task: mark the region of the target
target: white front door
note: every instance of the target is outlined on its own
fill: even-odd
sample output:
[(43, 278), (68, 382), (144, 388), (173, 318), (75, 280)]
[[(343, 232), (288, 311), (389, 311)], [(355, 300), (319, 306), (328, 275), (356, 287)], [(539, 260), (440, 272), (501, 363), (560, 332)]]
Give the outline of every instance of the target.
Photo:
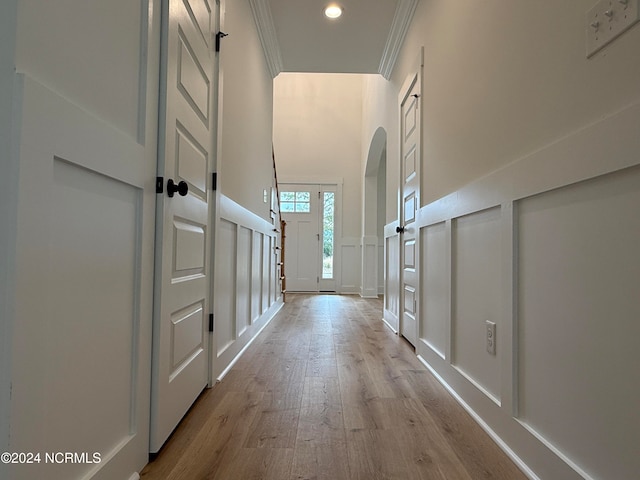
[(334, 257), (335, 243), (334, 232), (336, 209), (336, 185), (280, 184), (280, 201), (281, 215), (286, 224), (285, 253), (285, 271), (287, 290), (298, 292), (314, 292), (323, 291), (332, 292), (336, 289)]
[(285, 274), (287, 281), (287, 290), (299, 292), (318, 292), (319, 272), (318, 263), (320, 247), (319, 212), (319, 190), (317, 185), (299, 185), (287, 184), (280, 187), (281, 215), (286, 224), (285, 253)]
[(401, 136), (401, 214), (399, 230), (401, 241), (401, 306), (400, 333), (415, 347), (418, 337), (418, 326), (419, 258), (418, 244), (419, 232), (415, 225), (416, 216), (420, 203), (420, 117), (420, 74), (417, 72), (406, 81), (400, 96)]
[(217, 8), (215, 0), (166, 0), (164, 13), (163, 57), (166, 61), (162, 74), (159, 142), (157, 222), (156, 227), (156, 268), (151, 433), (151, 452), (157, 452), (208, 382), (209, 246), (212, 236), (209, 226), (209, 207), (212, 197), (208, 180), (211, 163), (213, 126), (211, 102), (214, 70), (214, 30)]

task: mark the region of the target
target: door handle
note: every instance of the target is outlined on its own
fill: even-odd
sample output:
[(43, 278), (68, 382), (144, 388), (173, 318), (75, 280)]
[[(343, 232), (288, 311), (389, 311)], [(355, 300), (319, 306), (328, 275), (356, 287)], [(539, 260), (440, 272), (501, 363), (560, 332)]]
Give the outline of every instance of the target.
[(188, 184), (184, 181), (180, 181), (177, 185), (172, 178), (167, 181), (167, 194), (171, 199), (176, 192), (181, 196), (186, 196), (188, 192)]
[(396, 233), (404, 233), (405, 229), (405, 227), (403, 226), (397, 226), (396, 229)]

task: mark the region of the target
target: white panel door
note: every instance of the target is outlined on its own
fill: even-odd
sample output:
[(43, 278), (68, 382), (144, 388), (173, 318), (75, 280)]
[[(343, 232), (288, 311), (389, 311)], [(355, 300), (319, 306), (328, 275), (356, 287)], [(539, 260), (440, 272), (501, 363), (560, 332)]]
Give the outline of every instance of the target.
[(401, 126), (401, 216), (399, 230), (401, 241), (400, 259), (401, 263), (401, 311), (400, 332), (409, 342), (415, 346), (418, 338), (418, 325), (417, 321), (418, 311), (419, 285), (418, 258), (419, 232), (415, 222), (420, 200), (420, 113), (419, 109), (420, 91), (420, 77), (417, 73), (408, 79), (401, 93), (400, 102)]
[(213, 129), (211, 101), (214, 70), (213, 28), (215, 24), (216, 4), (213, 0), (167, 0), (164, 5), (163, 57), (166, 61), (161, 82), (160, 132), (158, 169), (162, 194), (158, 196), (156, 235), (156, 274), (154, 328), (154, 359), (152, 398), (151, 451), (157, 452), (189, 408), (207, 384), (209, 339), (208, 332), (208, 244), (212, 238), (209, 229), (209, 204), (211, 196), (207, 180), (210, 169)]
[(319, 193), (319, 187), (315, 185), (305, 185), (283, 184), (281, 188), (281, 216), (286, 221), (285, 256), (285, 273), (288, 291), (311, 292), (317, 292), (319, 288), (320, 272), (320, 247), (321, 243)]

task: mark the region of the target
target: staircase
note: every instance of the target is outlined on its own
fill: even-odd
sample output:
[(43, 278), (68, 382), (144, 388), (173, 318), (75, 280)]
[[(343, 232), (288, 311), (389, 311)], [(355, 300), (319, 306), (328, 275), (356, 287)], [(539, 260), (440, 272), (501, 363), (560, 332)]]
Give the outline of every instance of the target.
[(283, 303), (286, 301), (286, 287), (285, 264), (285, 237), (286, 223), (282, 218), (280, 214), (280, 199), (275, 158), (275, 153), (272, 146), (272, 153), (274, 177), (276, 193), (276, 198), (277, 212), (272, 210), (272, 212), (279, 220), (279, 225), (280, 229), (274, 228), (274, 232), (279, 233), (279, 247), (275, 247), (280, 250), (280, 257), (277, 263), (279, 270), (280, 289), (281, 289)]

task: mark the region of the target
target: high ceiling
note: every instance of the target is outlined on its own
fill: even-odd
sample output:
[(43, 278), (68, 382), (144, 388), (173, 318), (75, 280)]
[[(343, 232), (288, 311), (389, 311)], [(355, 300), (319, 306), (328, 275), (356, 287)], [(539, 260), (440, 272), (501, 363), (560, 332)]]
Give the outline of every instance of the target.
[[(379, 73), (389, 79), (391, 72), (418, 0), (249, 0), (252, 8), (271, 73), (274, 77), (281, 72), (368, 73)], [(343, 15), (335, 20), (327, 19), (323, 13), (325, 6), (335, 2), (343, 8)]]

